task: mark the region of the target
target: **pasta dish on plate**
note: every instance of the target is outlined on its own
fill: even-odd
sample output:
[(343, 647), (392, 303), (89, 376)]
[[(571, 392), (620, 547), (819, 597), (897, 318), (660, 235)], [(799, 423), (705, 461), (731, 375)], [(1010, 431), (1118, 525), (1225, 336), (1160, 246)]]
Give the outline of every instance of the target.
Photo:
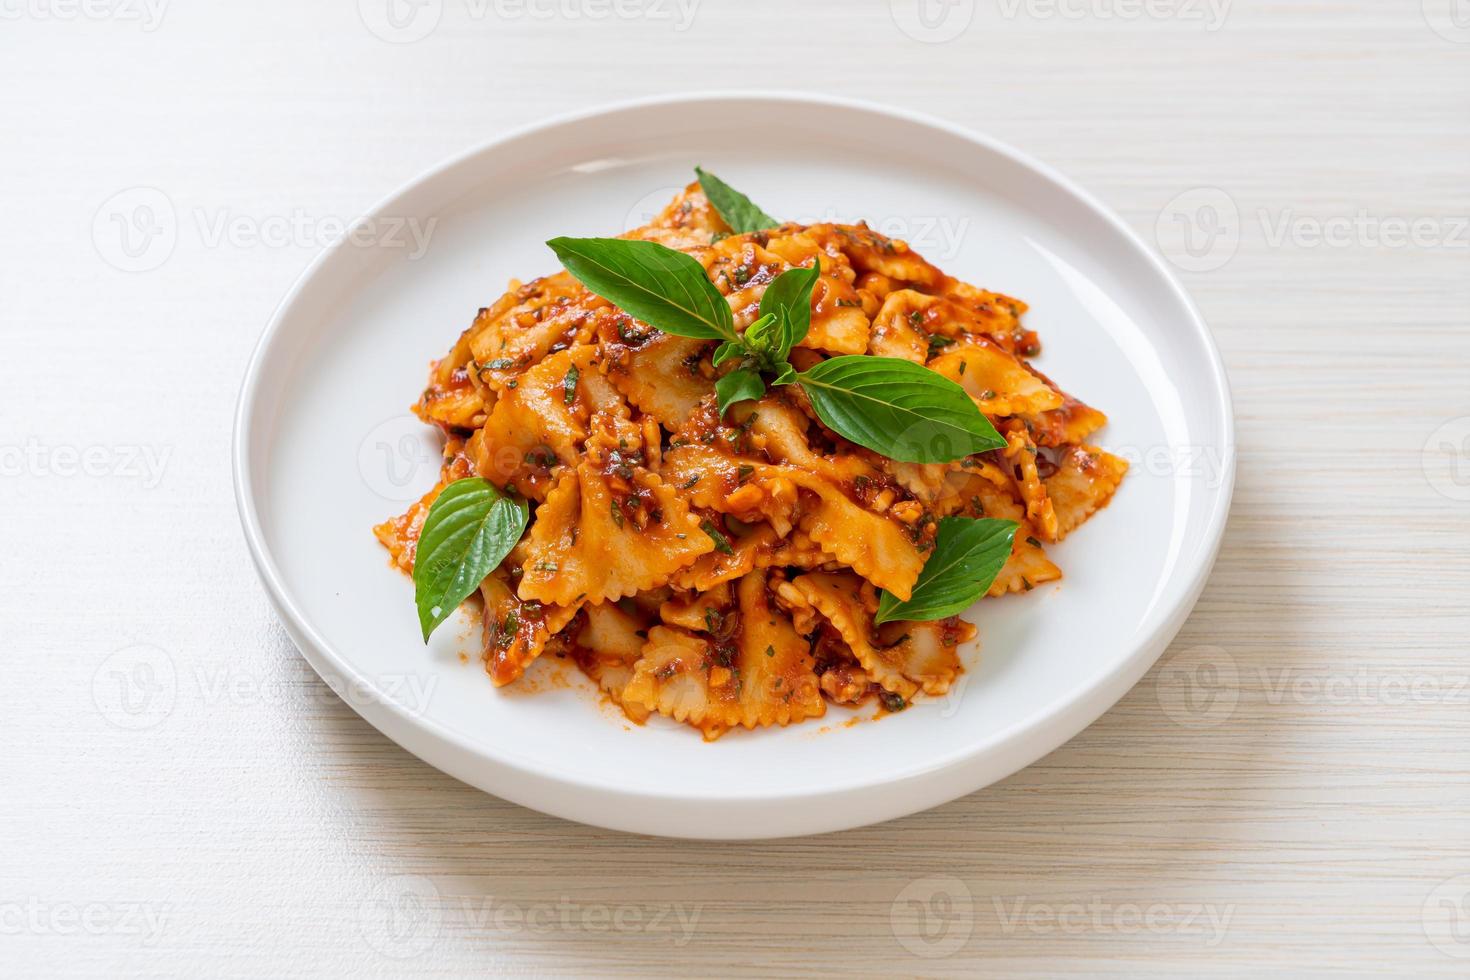
[(1062, 576), (1045, 551), (1109, 502), (1128, 464), (1089, 443), (1106, 416), (1069, 395), (1031, 365), (1041, 344), (1022, 322), (1025, 303), (948, 276), (904, 244), (859, 225), (782, 223), (703, 170), (650, 224), (611, 239), (553, 239), (563, 271), (511, 287), (478, 315), (431, 372), (414, 412), (445, 435), (442, 479), (404, 514), (373, 529), (398, 567), (412, 574), (424, 638), (467, 600), (482, 609), (484, 664), (495, 686), (512, 684), (541, 655), (571, 659), (635, 723), (660, 714), (715, 738), (730, 729), (793, 724), (874, 698), (886, 712), (947, 692), (963, 669), (958, 652), (977, 632), (959, 616), (981, 598), (1024, 592)]

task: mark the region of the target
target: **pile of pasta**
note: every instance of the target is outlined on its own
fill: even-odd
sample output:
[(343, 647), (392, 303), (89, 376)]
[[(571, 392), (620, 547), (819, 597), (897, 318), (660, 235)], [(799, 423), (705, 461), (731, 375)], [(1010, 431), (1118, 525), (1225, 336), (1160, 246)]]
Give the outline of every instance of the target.
[(636, 723), (658, 714), (696, 727), (710, 740), (730, 729), (790, 724), (824, 715), (827, 701), (850, 706), (874, 697), (888, 711), (949, 690), (962, 668), (957, 649), (976, 635), (961, 619), (873, 624), (880, 589), (906, 599), (932, 547), (939, 517), (1002, 517), (1019, 523), (1012, 552), (988, 595), (1026, 591), (1062, 576), (1045, 551), (1106, 504), (1123, 477), (1127, 463), (1087, 443), (1106, 416), (1066, 394), (1027, 362), (1039, 352), (1038, 338), (1020, 324), (1025, 303), (950, 278), (907, 246), (860, 225), (786, 224), (765, 232), (734, 235), (692, 183), (652, 222), (623, 236), (657, 242), (695, 257), (730, 304), (739, 330), (755, 320), (764, 287), (785, 270), (821, 259), (809, 333), (790, 359), (799, 371), (830, 355), (871, 353), (921, 363), (963, 386), (1007, 441), (1006, 447), (941, 465), (895, 462), (846, 441), (822, 426), (797, 386), (773, 387), (763, 398), (716, 412), (712, 342), (665, 335), (586, 290), (566, 272), (511, 286), (431, 369), (429, 384), (413, 410), (447, 435), (442, 481), (403, 515), (374, 529), (398, 566), (411, 572), (418, 533), (435, 496), (452, 480), (477, 474), (529, 501), (533, 518), (519, 543), (482, 585), (484, 662), (495, 685), (514, 683), (535, 659), (548, 654), (573, 660)]

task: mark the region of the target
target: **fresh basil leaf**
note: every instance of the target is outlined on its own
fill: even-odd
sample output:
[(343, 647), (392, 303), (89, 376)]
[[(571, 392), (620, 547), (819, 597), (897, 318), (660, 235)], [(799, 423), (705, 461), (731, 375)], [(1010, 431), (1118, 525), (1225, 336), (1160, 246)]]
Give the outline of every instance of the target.
[(558, 237), (547, 242), (568, 271), (592, 292), (611, 302), (633, 316), (666, 333), (698, 339), (737, 340), (730, 306), (706, 275), (703, 266), (690, 256), (656, 243), (619, 239)]
[(429, 510), (419, 538), (413, 574), (416, 604), (425, 643), (435, 628), (447, 619), (500, 563), (519, 540), (530, 518), (526, 504), (503, 495), (487, 479), (472, 477), (454, 481), (441, 492)]
[(718, 400), (718, 410), (722, 416), (729, 406), (741, 401), (761, 398), (765, 391), (765, 385), (759, 373), (751, 368), (741, 367), (725, 375), (716, 381), (715, 388)]
[(796, 381), (798, 377), (794, 367), (788, 363), (782, 363), (779, 368), (774, 379), (770, 382), (772, 386), (788, 385)]
[(820, 273), (820, 262), (818, 258), (810, 268), (795, 268), (786, 270), (768, 285), (760, 301), (761, 315), (775, 315), (784, 328), (778, 359), (785, 360), (791, 350), (807, 336), (810, 328), (812, 291)]
[(1003, 447), (1007, 444), (961, 386), (925, 367), (903, 359), (862, 355), (845, 355), (823, 361), (797, 376), (820, 420), (839, 435), (880, 454), (899, 461), (922, 463), (949, 462), (975, 453)]
[(716, 349), (712, 357), (712, 365), (717, 368), (726, 361), (743, 355), (745, 351), (743, 344), (737, 341), (727, 341), (720, 344)]
[(701, 187), (706, 197), (728, 226), (737, 234), (758, 231), (775, 227), (781, 223), (768, 215), (741, 193), (735, 190), (716, 176), (696, 166), (695, 170)]
[(742, 342), (750, 356), (764, 369), (773, 369), (777, 360), (783, 328), (777, 317), (772, 314), (766, 314), (761, 316), (747, 327), (742, 336)]
[(1018, 524), (1011, 520), (946, 517), (939, 521), (935, 545), (914, 585), (910, 598), (904, 602), (886, 590), (881, 593), (874, 621), (879, 624), (896, 620), (936, 620), (961, 613), (985, 594), (1008, 559)]

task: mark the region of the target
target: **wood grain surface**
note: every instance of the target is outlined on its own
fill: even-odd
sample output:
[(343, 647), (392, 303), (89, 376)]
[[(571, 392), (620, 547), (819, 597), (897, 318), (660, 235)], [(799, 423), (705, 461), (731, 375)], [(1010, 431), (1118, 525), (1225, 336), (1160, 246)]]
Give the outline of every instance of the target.
[[(0, 527), (0, 630), (9, 671), (0, 692), (0, 971), (10, 975), (636, 975), (699, 976), (1465, 974), (1470, 968), (1470, 273), (1470, 12), (1462, 1), (932, 0), (932, 5), (826, 0), (427, 0), (388, 19), (385, 0), (229, 4), (204, 0), (0, 0)], [(1167, 655), (1127, 697), (1079, 737), (1013, 778), (928, 813), (846, 834), (749, 844), (669, 842), (578, 827), (486, 796), (421, 764), (365, 724), (306, 668), (266, 604), (238, 530), (228, 465), (231, 413), (246, 359), (272, 309), (314, 252), (321, 222), (349, 218), (425, 167), (510, 127), (615, 98), (722, 86), (786, 87), (866, 97), (934, 113), (1021, 146), (1079, 180), (1174, 260), (1220, 341), (1237, 399), (1239, 484), (1222, 554), (1201, 602)], [(165, 217), (173, 215), (171, 249), (140, 237)]]

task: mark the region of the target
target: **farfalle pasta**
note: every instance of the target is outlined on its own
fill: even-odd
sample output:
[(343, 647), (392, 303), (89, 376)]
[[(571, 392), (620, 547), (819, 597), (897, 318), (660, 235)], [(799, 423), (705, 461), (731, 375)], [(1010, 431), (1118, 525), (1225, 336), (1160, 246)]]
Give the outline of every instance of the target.
[(1127, 463), (1089, 443), (1106, 416), (1066, 394), (1030, 364), (1040, 340), (1022, 325), (1025, 303), (952, 279), (905, 245), (860, 225), (778, 223), (766, 230), (736, 234), (696, 182), (626, 240), (656, 243), (694, 258), (729, 307), (736, 332), (761, 320), (764, 291), (788, 269), (810, 269), (810, 327), (789, 352), (791, 369), (804, 372), (832, 357), (863, 355), (919, 364), (959, 386), (998, 433), (997, 448), (942, 462), (896, 460), (850, 441), (824, 422), (802, 386), (772, 381), (760, 396), (721, 407), (715, 384), (731, 367), (719, 364), (717, 341), (668, 334), (594, 293), (568, 271), (518, 284), (480, 313), (431, 373), (414, 412), (446, 435), (443, 479), (405, 514), (374, 528), (398, 567), (412, 571), (426, 515), (445, 486), (464, 477), (480, 477), (528, 507), (526, 531), (479, 586), (484, 664), (495, 685), (511, 684), (547, 652), (574, 662), (635, 723), (659, 714), (715, 738), (731, 729), (789, 725), (824, 716), (828, 702), (850, 706), (875, 697), (887, 711), (948, 691), (964, 668), (958, 653), (976, 629), (954, 615), (920, 621), (879, 622), (880, 597), (908, 601), (933, 551), (942, 518), (994, 518), (1018, 525), (986, 594), (1021, 593), (1062, 576), (1044, 550), (1106, 504), (1125, 475)]

